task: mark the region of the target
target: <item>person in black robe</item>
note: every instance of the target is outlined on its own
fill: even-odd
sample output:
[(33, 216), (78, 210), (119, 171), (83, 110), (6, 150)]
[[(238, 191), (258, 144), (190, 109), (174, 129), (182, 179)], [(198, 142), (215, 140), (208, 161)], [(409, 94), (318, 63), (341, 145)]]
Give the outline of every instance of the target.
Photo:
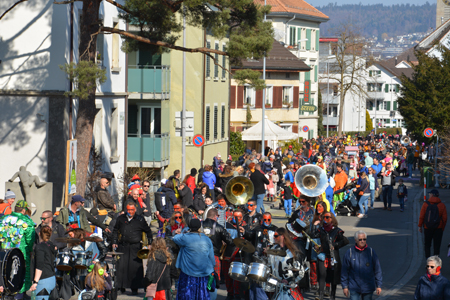
[(151, 230), (144, 218), (140, 215), (136, 215), (136, 208), (133, 202), (127, 202), (126, 209), (126, 213), (119, 216), (116, 222), (113, 233), (113, 248), (120, 252), (124, 253), (119, 258), (117, 262), (115, 286), (124, 294), (126, 288), (130, 288), (133, 295), (137, 295), (138, 288), (144, 288), (143, 281), (143, 265), (142, 260), (137, 257), (137, 253), (141, 248), (142, 233), (145, 232), (148, 240), (148, 244), (152, 244), (152, 235)]

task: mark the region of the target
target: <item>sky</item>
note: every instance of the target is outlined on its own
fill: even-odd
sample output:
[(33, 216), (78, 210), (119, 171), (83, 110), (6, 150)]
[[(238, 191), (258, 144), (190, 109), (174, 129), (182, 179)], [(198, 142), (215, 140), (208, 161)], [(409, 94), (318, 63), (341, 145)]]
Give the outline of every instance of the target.
[(380, 4), (380, 3), (385, 5), (400, 4), (405, 4), (409, 3), (410, 4), (421, 5), (426, 3), (427, 2), (432, 3), (436, 3), (436, 0), (333, 0), (306, 0), (306, 2), (307, 2), (314, 6), (321, 6), (326, 5), (330, 3), (337, 3), (338, 5), (347, 4), (358, 4), (360, 3), (364, 5), (371, 4)]

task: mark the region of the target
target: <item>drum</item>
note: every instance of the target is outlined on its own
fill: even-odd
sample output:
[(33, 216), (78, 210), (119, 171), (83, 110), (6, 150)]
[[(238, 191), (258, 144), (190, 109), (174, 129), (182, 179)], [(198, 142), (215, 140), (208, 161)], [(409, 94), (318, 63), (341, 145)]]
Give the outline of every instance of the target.
[(263, 282), (267, 281), (270, 271), (269, 267), (267, 265), (260, 263), (253, 262), (250, 265), (247, 276), (252, 279), (256, 281)]
[(23, 253), (17, 248), (11, 248), (11, 249), (0, 250), (0, 256), (1, 276), (3, 277), (4, 289), (7, 294), (15, 294), (21, 290), (25, 279), (26, 268)]
[(246, 264), (239, 262), (232, 262), (230, 266), (229, 272), (229, 276), (233, 279), (242, 282), (248, 282), (248, 278), (247, 275), (249, 266)]
[(289, 290), (285, 290), (283, 289), (272, 299), (277, 300), (295, 300), (295, 299), (291, 294)]
[(69, 271), (72, 270), (73, 257), (74, 257), (73, 253), (72, 253), (68, 251), (60, 251), (62, 252), (58, 252), (56, 263), (56, 268), (59, 270), (65, 271)]
[(75, 259), (74, 266), (76, 269), (87, 269), (91, 263), (91, 261), (87, 252), (80, 252), (75, 255)]
[(63, 277), (65, 273), (65, 271), (56, 269), (55, 274), (56, 280), (63, 280)]

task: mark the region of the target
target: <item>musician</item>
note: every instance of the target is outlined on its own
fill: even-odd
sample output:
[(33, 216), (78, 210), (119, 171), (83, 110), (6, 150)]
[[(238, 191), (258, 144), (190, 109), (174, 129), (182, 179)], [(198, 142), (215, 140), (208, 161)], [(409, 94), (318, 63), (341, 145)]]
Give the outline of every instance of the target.
[(298, 219), (308, 224), (310, 224), (312, 219), (313, 219), (314, 214), (314, 210), (311, 206), (311, 201), (315, 199), (316, 198), (306, 196), (302, 194), (299, 199), (300, 205), (301, 205), (299, 209), (295, 210), (290, 217), (287, 223), (291, 223)]
[[(225, 282), (227, 290), (227, 299), (239, 298), (240, 297), (244, 298), (244, 293), (247, 284), (241, 283), (232, 279), (228, 274), (229, 269), (232, 261), (241, 262), (241, 255), (238, 253), (239, 249), (234, 244), (226, 248), (224, 255), (224, 259), (222, 262), (222, 271), (225, 276)], [(230, 235), (232, 239), (239, 238), (243, 238), (249, 241), (253, 240), (252, 239), (252, 233), (249, 226), (247, 224), (243, 219), (243, 212), (240, 208), (234, 211), (233, 215), (226, 224), (226, 229)]]
[[(62, 249), (66, 247), (66, 243), (56, 242), (56, 238), (64, 237), (65, 235), (65, 231), (64, 227), (53, 219), (53, 215), (52, 211), (48, 210), (47, 210), (42, 213), (40, 220), (41, 218), (41, 222), (42, 223), (37, 226), (35, 231), (37, 236), (39, 236), (41, 228), (44, 226), (48, 226), (52, 229), (52, 233), (50, 239), (50, 240), (58, 249)], [(37, 245), (40, 242), (37, 238), (35, 240)]]
[(262, 219), (262, 214), (258, 213), (256, 210), (256, 201), (253, 199), (252, 199), (247, 202), (247, 207), (248, 213), (244, 215), (244, 220), (250, 227), (254, 228), (260, 224)]
[(260, 223), (254, 230), (254, 243), (256, 251), (254, 255), (262, 256), (264, 249), (274, 244), (274, 240), (273, 235), (274, 237), (275, 232), (278, 227), (272, 224), (272, 216), (270, 212), (266, 212), (262, 215), (262, 219)]
[(217, 221), (221, 226), (226, 227), (226, 223), (228, 219), (229, 218), (233, 215), (231, 209), (233, 208), (228, 206), (224, 195), (222, 194), (220, 194), (217, 196), (218, 206), (217, 208), (219, 216)]
[(341, 261), (339, 253), (339, 249), (343, 247), (349, 243), (348, 239), (344, 236), (344, 231), (338, 227), (338, 222), (333, 214), (329, 212), (325, 212), (319, 227), (313, 227), (312, 238), (320, 238), (321, 244), (321, 250), (318, 256), (319, 284), (319, 295), (318, 299), (323, 300), (324, 298), (324, 291), (326, 282), (331, 284), (331, 292), (330, 299), (333, 300), (335, 299), (337, 284), (340, 284), (341, 272)]
[(152, 233), (150, 228), (145, 220), (142, 216), (136, 215), (136, 207), (134, 202), (127, 202), (126, 208), (127, 213), (119, 216), (115, 225), (113, 233), (113, 249), (123, 253), (118, 260), (117, 265), (117, 275), (115, 283), (122, 293), (125, 292), (125, 288), (131, 288), (133, 295), (137, 295), (138, 288), (143, 288), (143, 269), (142, 260), (137, 257), (137, 253), (142, 248), (140, 243), (143, 231), (147, 236), (148, 241), (150, 245), (152, 241)]
[(203, 230), (204, 234), (210, 238), (212, 242), (214, 250), (215, 264), (215, 268), (214, 266), (215, 271), (218, 275), (220, 280), (221, 261), (220, 260), (221, 250), (224, 244), (228, 247), (231, 247), (233, 244), (231, 237), (227, 230), (217, 222), (218, 217), (219, 217), (217, 209), (211, 208), (207, 213), (206, 220), (203, 221)]
[[(275, 231), (274, 238), (275, 245), (270, 248), (276, 250), (278, 249), (286, 251), (286, 256), (268, 255), (270, 264), (272, 268), (272, 275), (277, 278), (278, 281), (291, 285), (297, 285), (304, 275), (304, 270), (303, 265), (305, 257), (298, 249), (295, 245), (292, 239), (291, 239), (287, 230), (283, 228), (279, 228)], [(290, 295), (296, 300), (303, 300), (303, 297), (298, 287), (290, 288)]]

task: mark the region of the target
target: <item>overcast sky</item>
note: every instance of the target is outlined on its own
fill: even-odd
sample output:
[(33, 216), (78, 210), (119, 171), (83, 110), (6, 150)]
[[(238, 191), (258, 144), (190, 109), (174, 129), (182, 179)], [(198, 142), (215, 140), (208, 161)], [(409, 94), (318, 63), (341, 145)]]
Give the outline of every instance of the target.
[(430, 3), (436, 3), (436, 0), (369, 0), (334, 0), (336, 1), (330, 0), (307, 0), (305, 1), (315, 6), (319, 6), (326, 5), (330, 3), (338, 3), (339, 5), (346, 4), (358, 4), (360, 3), (364, 5), (371, 4), (379, 4), (381, 3), (385, 5), (400, 4), (404, 3), (405, 4), (410, 3), (408, 4), (413, 4), (420, 5), (424, 4), (428, 1)]

